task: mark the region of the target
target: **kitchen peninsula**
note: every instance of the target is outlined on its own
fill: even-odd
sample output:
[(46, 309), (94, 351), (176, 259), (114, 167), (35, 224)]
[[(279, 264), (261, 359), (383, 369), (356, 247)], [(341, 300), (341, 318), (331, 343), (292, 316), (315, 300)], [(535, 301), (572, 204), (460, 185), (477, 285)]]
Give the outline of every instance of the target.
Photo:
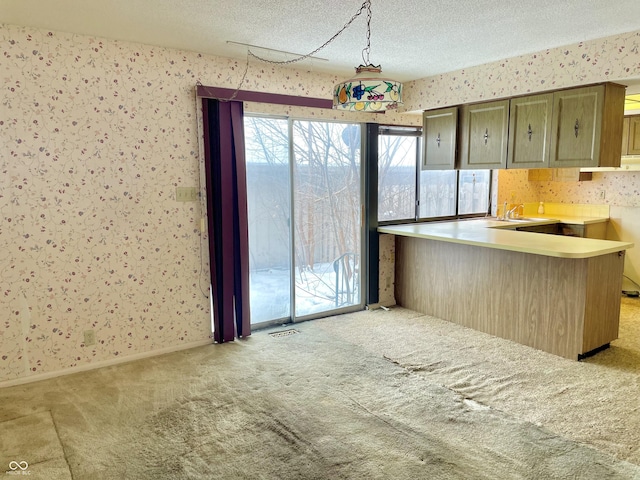
[(512, 230), (517, 225), (539, 225), (558, 221), (551, 218), (510, 223), (488, 219), (474, 219), (378, 227), (378, 232), (395, 235), (395, 294), (398, 305), (574, 360), (605, 347), (618, 336), (621, 292), (625, 250), (633, 247), (633, 243), (545, 234)]

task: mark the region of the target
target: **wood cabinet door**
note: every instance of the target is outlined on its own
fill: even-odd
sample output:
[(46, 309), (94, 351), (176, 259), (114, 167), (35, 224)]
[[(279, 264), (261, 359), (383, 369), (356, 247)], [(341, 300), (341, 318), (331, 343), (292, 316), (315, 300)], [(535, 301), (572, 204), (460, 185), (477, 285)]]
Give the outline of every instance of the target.
[(460, 169), (497, 169), (506, 168), (508, 136), (509, 100), (504, 100), (479, 104), (463, 106), (461, 114), (460, 131)]
[(423, 117), (423, 138), (424, 144), (422, 166), (422, 170), (446, 170), (455, 168), (456, 148), (457, 137), (458, 107), (448, 108), (424, 112)]
[(628, 142), (627, 155), (640, 155), (640, 115), (636, 116), (629, 117)]
[(550, 166), (555, 168), (599, 166), (602, 114), (604, 102), (604, 86), (579, 88), (554, 93), (552, 130), (550, 160)]
[(629, 117), (624, 117), (623, 121), (622, 142), (622, 150), (621, 155), (626, 155), (628, 154), (629, 132), (629, 127), (630, 121)]
[(510, 103), (509, 120), (509, 138), (507, 168), (543, 168), (549, 166), (549, 159), (553, 97), (552, 93), (512, 99)]

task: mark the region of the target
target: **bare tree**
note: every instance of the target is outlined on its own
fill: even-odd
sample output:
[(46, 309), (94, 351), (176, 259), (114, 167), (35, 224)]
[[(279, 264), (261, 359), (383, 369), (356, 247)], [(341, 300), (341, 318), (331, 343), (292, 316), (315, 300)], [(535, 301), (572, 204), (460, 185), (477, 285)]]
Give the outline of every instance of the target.
[(416, 137), (410, 137), (382, 135), (379, 137), (378, 154), (378, 219), (383, 220), (412, 219), (415, 215), (416, 185)]
[[(346, 302), (354, 301), (355, 279), (359, 270), (362, 221), (361, 174), (361, 129), (359, 125), (316, 121), (302, 121), (246, 116), (246, 147), (248, 163), (248, 189), (250, 209), (252, 265), (270, 266), (274, 261), (287, 268), (290, 253), (289, 238), (290, 228), (294, 228), (296, 289), (301, 289), (316, 297), (338, 302), (339, 289), (338, 275), (348, 283)], [(405, 200), (412, 192), (406, 192), (406, 171), (399, 172), (394, 160), (407, 149), (398, 137), (387, 139), (379, 170), (381, 183), (390, 178), (393, 195), (388, 196), (393, 205), (385, 208), (396, 210), (409, 201), (412, 205), (415, 200)], [(293, 185), (293, 207), (294, 221), (290, 222), (291, 208), (291, 185)], [(330, 280), (335, 268), (336, 279)]]

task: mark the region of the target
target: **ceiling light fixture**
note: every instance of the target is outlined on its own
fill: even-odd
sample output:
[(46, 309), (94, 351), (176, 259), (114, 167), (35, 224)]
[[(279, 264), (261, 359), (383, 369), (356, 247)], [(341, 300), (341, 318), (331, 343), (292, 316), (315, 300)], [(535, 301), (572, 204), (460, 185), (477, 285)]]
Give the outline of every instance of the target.
[(402, 83), (385, 77), (381, 75), (381, 66), (371, 64), (369, 60), (371, 29), (371, 0), (366, 0), (356, 16), (360, 14), (363, 9), (367, 9), (367, 32), (366, 36), (367, 44), (362, 53), (363, 63), (356, 68), (356, 76), (338, 84), (334, 88), (333, 102), (334, 108), (375, 113), (397, 108), (402, 102)]
[[(367, 29), (366, 36), (367, 44), (362, 52), (363, 64), (356, 68), (356, 76), (335, 86), (333, 98), (333, 106), (337, 109), (378, 113), (397, 108), (402, 102), (402, 84), (398, 81), (386, 78), (381, 75), (381, 67), (371, 64), (369, 60), (371, 29), (371, 0), (365, 0), (359, 9), (343, 27), (322, 45), (306, 55), (301, 55), (291, 59), (282, 61), (275, 61), (258, 56), (247, 48), (247, 61), (244, 74), (236, 91), (231, 99), (233, 99), (243, 84), (247, 74), (250, 56), (266, 63), (285, 65), (311, 58), (327, 46), (348, 28), (354, 21), (359, 16), (366, 10), (367, 14)], [(227, 42), (270, 51), (279, 52), (269, 48), (228, 41)]]

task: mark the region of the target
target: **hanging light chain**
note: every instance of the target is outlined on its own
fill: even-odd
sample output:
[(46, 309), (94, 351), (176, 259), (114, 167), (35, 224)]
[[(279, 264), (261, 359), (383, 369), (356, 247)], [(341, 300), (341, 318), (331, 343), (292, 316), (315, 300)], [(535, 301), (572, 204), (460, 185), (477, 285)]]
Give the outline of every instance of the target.
[[(369, 0), (363, 4), (362, 8), (367, 7), (367, 31), (366, 35), (367, 45), (362, 51), (363, 65), (367, 66), (370, 64), (369, 60), (370, 48), (371, 26), (370, 28), (372, 14), (371, 9), (371, 4), (370, 0)], [(366, 58), (364, 57), (366, 53)]]
[(247, 57), (244, 72), (238, 86), (235, 90), (230, 98), (222, 100), (225, 101), (232, 101), (235, 99), (239, 92), (246, 79), (248, 73), (249, 67), (249, 55), (247, 55)]
[(365, 0), (359, 9), (343, 27), (321, 46), (309, 53), (286, 61), (275, 61), (260, 57), (249, 50), (247, 52), (248, 56), (253, 57), (263, 62), (274, 64), (283, 65), (289, 64), (301, 61), (313, 56), (326, 47), (331, 43), (349, 27), (354, 22), (356, 18), (360, 16), (365, 9), (367, 10), (367, 46), (363, 52), (363, 60), (364, 58), (364, 52), (367, 51), (367, 59), (366, 63), (368, 64), (368, 57), (370, 49), (370, 32), (371, 10), (371, 0)]

